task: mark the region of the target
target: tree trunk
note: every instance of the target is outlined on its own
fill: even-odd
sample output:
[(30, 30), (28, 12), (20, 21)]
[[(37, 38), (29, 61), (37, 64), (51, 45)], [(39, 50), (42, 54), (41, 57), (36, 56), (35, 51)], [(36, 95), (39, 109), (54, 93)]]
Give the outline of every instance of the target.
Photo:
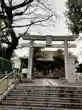
[(5, 58), (9, 60), (10, 60), (11, 57), (13, 53), (14, 49), (16, 49), (16, 48), (18, 44), (18, 38), (15, 43), (15, 40), (12, 41), (14, 41), (11, 46), (10, 46), (6, 49), (6, 53)]
[(10, 30), (10, 32), (12, 40), (12, 44), (8, 46), (7, 51), (6, 49), (6, 54), (5, 58), (10, 60), (11, 57), (13, 52), (16, 48), (17, 47), (19, 38), (18, 39), (14, 31), (11, 26), (10, 25), (10, 29), (11, 29), (13, 30)]

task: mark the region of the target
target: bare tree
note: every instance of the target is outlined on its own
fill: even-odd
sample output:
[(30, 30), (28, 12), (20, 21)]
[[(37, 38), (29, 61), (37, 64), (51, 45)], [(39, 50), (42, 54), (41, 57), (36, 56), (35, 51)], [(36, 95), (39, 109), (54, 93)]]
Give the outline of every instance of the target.
[(25, 30), (25, 34), (31, 26), (37, 25), (46, 26), (54, 24), (55, 23), (53, 23), (55, 19), (54, 20), (54, 16), (56, 19), (56, 16), (54, 12), (52, 11), (51, 7), (50, 7), (48, 2), (45, 1), (47, 0), (0, 0), (0, 21), (4, 22), (3, 23), (2, 29), (1, 27), (0, 29), (0, 33), (2, 33), (1, 37), (1, 41), (7, 44), (8, 46), (6, 50), (5, 57), (5, 58), (10, 59), (12, 55), (14, 48), (15, 50), (18, 44), (18, 40), (19, 42), (20, 37), (16, 34), (15, 29), (19, 28), (26, 27)]

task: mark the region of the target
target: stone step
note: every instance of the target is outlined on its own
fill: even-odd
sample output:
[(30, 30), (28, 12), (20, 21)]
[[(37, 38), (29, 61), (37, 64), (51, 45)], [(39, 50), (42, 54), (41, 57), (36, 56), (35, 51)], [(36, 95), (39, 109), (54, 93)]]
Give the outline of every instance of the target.
[[(60, 104), (57, 103), (53, 104), (43, 104), (45, 103), (41, 104), (28, 104), (28, 105), (24, 103), (22, 104), (4, 104), (5, 107), (6, 105), (9, 106), (17, 106), (15, 107), (20, 106), (21, 109), (21, 106), (26, 106), (30, 108), (34, 107), (38, 108), (36, 107), (40, 107), (45, 108), (43, 107), (50, 108), (55, 108), (53, 109), (58, 108), (60, 109), (58, 110), (62, 110), (59, 108), (65, 108), (74, 109), (72, 110), (77, 109), (81, 109), (82, 110), (82, 106), (80, 105), (78, 105), (74, 104), (76, 105), (70, 104), (66, 103), (68, 104), (61, 103), (63, 104), (58, 103)], [(0, 108), (1, 108), (1, 107), (0, 106)]]
[(70, 110), (68, 109), (73, 110), (82, 110), (82, 87), (54, 87), (50, 86), (52, 87), (46, 86), (26, 86), (22, 85), (24, 86), (18, 86), (13, 90), (9, 93), (9, 95), (5, 97), (5, 98), (2, 102), (0, 106), (0, 110)]
[(82, 97), (82, 94), (74, 93), (30, 93), (26, 92), (28, 93), (10, 93), (9, 96), (19, 96), (17, 95), (22, 96), (28, 95), (31, 96), (53, 96), (54, 97), (56, 95), (60, 95), (64, 96), (62, 95), (66, 96), (64, 95), (69, 96), (78, 96)]
[[(67, 108), (63, 108), (65, 107), (58, 108), (48, 107), (43, 107), (45, 108), (41, 107), (33, 107), (21, 106), (17, 106), (9, 105), (11, 106), (4, 105), (6, 106), (1, 105), (0, 108), (0, 110), (75, 110), (73, 109), (69, 108), (71, 109)], [(77, 110), (82, 110), (82, 109), (74, 109)]]
[(30, 92), (35, 92), (33, 93), (38, 92), (43, 92), (41, 93), (48, 92), (46, 93), (53, 92), (58, 92), (71, 93), (81, 93), (82, 95), (82, 91), (74, 90), (30, 90), (30, 91), (28, 90), (30, 89), (26, 90), (22, 89), (24, 90), (14, 90), (11, 92), (15, 93), (16, 92), (17, 93)]
[[(52, 105), (51, 106), (47, 105), (49, 107), (41, 106), (42, 105), (32, 106), (32, 105), (29, 105), (26, 109), (25, 108), (21, 108), (21, 106), (20, 106), (20, 109), (18, 109), (16, 105), (13, 105), (16, 106), (16, 108), (14, 109), (12, 107), (9, 109), (9, 107), (8, 107), (8, 110), (12, 110), (13, 109), (13, 110), (24, 110), (25, 109), (25, 110), (28, 110), (29, 109), (29, 110), (34, 110), (34, 109), (31, 108), (38, 108), (37, 110), (41, 110), (41, 109), (44, 110), (44, 107), (46, 110), (51, 110), (51, 108), (53, 108), (53, 110), (61, 110), (62, 109), (62, 110), (64, 109), (64, 110), (70, 110), (71, 109), (71, 110), (74, 110), (75, 109), (75, 110), (82, 110), (82, 107), (78, 107), (78, 106), (75, 107), (75, 106), (69, 106), (67, 105), (66, 107), (64, 104), (63, 106), (58, 106), (57, 105), (53, 107)], [(6, 107), (5, 110), (7, 109)], [(1, 108), (0, 110), (2, 110)], [(67, 108), (69, 108), (67, 109)], [(35, 110), (36, 110), (36, 109)]]
[(28, 89), (33, 90), (39, 90), (43, 91), (44, 90), (66, 90), (71, 91), (73, 90), (78, 91), (76, 90), (81, 91), (82, 91), (82, 87), (74, 87), (76, 88), (70, 87), (51, 87), (53, 86), (49, 87), (42, 87), (44, 86), (37, 87), (33, 86), (35, 87), (31, 87), (27, 86), (28, 87), (15, 87), (15, 90), (30, 90)]
[(43, 89), (41, 90), (46, 89), (50, 90), (59, 89), (63, 89), (61, 90), (66, 89), (72, 90), (70, 89), (74, 90), (78, 90), (76, 89), (81, 90), (82, 90), (82, 86), (77, 86), (73, 87), (69, 86), (69, 88), (66, 84), (66, 86), (26, 86), (22, 85), (24, 86), (18, 86), (18, 85), (14, 88), (19, 89), (23, 89), (21, 88), (28, 89), (34, 89), (32, 88), (37, 89)]
[(19, 88), (14, 89), (16, 90), (20, 90), (18, 91), (23, 90), (30, 90), (28, 89), (33, 90), (40, 91), (38, 90), (44, 91), (45, 90), (52, 91), (57, 90), (70, 91), (82, 91), (82, 88), (41, 88), (43, 87), (39, 88), (34, 87), (36, 88), (23, 87), (25, 88), (21, 87)]
[(49, 86), (45, 85), (47, 86), (43, 86), (37, 85), (38, 86), (34, 85), (33, 86), (31, 85), (27, 85), (29, 84), (25, 85), (27, 84), (23, 85), (25, 84), (20, 84), (15, 87), (17, 88), (21, 88), (21, 87), (25, 88), (23, 87), (27, 88), (25, 87), (30, 88), (74, 88), (72, 89), (81, 88), (82, 90), (82, 86), (74, 85), (76, 86), (72, 85), (59, 85)]
[(46, 101), (47, 102), (42, 101), (38, 102), (40, 101), (19, 101), (15, 100), (17, 101), (3, 101), (2, 104), (14, 105), (18, 105), (23, 104), (24, 106), (24, 104), (28, 106), (29, 105), (37, 105), (35, 106), (40, 105), (44, 105), (45, 107), (45, 104), (52, 105), (54, 106), (55, 104), (58, 105), (70, 105), (81, 106), (82, 108), (82, 103), (78, 102), (78, 103), (70, 101), (71, 102), (67, 101), (64, 101), (66, 102), (62, 101), (58, 100), (59, 101), (52, 101), (54, 102), (50, 101), (52, 102), (48, 101), (50, 102)]
[(35, 97), (37, 98), (33, 97), (28, 97), (24, 96), (26, 97), (8, 97), (4, 99), (7, 100), (25, 100), (23, 99), (34, 101), (36, 101), (34, 100), (39, 101), (46, 100), (47, 99), (52, 101), (57, 99), (58, 101), (58, 99), (63, 100), (78, 100), (82, 101), (82, 98), (78, 97), (80, 98), (74, 97)]
[(14, 94), (12, 95), (26, 95), (24, 94), (29, 95), (64, 95), (62, 94), (67, 95), (78, 95), (82, 96), (82, 93), (76, 93), (72, 92), (74, 93), (66, 92), (68, 93), (64, 92), (48, 92), (44, 91), (46, 92), (13, 92), (15, 93), (11, 92), (10, 95)]
[(66, 97), (67, 98), (71, 98), (82, 99), (82, 97), (78, 96), (60, 96), (62, 95), (56, 96), (58, 95), (50, 96), (42, 96), (44, 95), (40, 96), (31, 96), (33, 95), (28, 96), (24, 95), (22, 96), (18, 95), (20, 96), (8, 96), (5, 98), (9, 97), (7, 98), (11, 98), (11, 97), (15, 99), (16, 98), (21, 98), (19, 97), (24, 98), (25, 98), (25, 97), (30, 99), (34, 99), (32, 98), (36, 99), (34, 98), (38, 99), (51, 98), (61, 98), (59, 97), (64, 98)]
[(19, 90), (24, 91), (30, 91), (28, 90), (33, 91), (59, 91), (57, 90), (64, 91), (78, 91), (82, 92), (82, 89), (77, 88), (75, 89), (69, 88), (71, 89), (67, 88), (55, 88), (51, 89), (45, 88), (33, 88), (35, 89), (31, 88), (17, 88), (14, 90), (12, 91), (21, 91)]
[(2, 104), (9, 103), (9, 104), (12, 103), (52, 103), (55, 104), (53, 103), (58, 102), (62, 103), (60, 102), (68, 103), (68, 102), (72, 104), (73, 103), (74, 104), (75, 103), (79, 104), (77, 103), (81, 103), (82, 105), (82, 100), (77, 100), (79, 99), (75, 100), (71, 99), (73, 100), (68, 100), (64, 99), (66, 100), (62, 99), (63, 100), (59, 99), (51, 99), (50, 101), (50, 99), (36, 100), (37, 99), (33, 100), (27, 99), (29, 100), (8, 100), (2, 101)]

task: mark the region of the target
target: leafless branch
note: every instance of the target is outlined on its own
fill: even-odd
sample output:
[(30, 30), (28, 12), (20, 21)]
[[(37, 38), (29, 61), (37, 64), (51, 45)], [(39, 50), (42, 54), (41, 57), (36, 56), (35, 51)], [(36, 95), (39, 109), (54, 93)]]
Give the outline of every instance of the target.
[(23, 20), (33, 20), (36, 19), (34, 20), (39, 19), (44, 19), (49, 15), (45, 16), (47, 15), (43, 16), (40, 14), (35, 14), (35, 16), (33, 17), (21, 17), (17, 19), (12, 20), (14, 21), (18, 21)]
[(0, 14), (0, 20), (7, 19), (7, 16), (6, 16), (1, 13)]
[[(52, 11), (52, 10), (48, 5), (47, 3), (47, 7), (44, 3), (45, 2), (41, 2), (38, 0), (36, 1), (39, 2), (44, 8), (48, 10), (57, 18), (57, 17), (56, 13)], [(42, 8), (42, 7), (41, 6), (41, 8)]]
[(17, 10), (15, 9), (21, 8), (27, 5), (28, 5), (34, 1), (35, 0), (31, 0), (27, 1), (29, 0), (23, 0), (25, 1), (20, 4), (13, 6), (12, 5), (12, 10)]
[[(9, 45), (13, 44), (8, 40), (9, 39), (5, 36), (1, 39), (0, 40), (0, 41)], [(3, 40), (3, 38), (4, 38), (4, 39)]]
[(24, 33), (25, 35), (31, 27), (32, 25), (30, 27), (29, 25)]
[(37, 23), (46, 21), (50, 19), (53, 15), (49, 16), (47, 18), (40, 20), (38, 20), (34, 22), (32, 22), (29, 24), (24, 25), (12, 26), (13, 28), (17, 28), (21, 27), (19, 28), (30, 26)]
[(13, 44), (7, 39), (9, 38), (5, 37), (6, 40), (9, 45)]
[[(46, 2), (42, 0), (22, 0), (22, 2), (18, 0), (20, 2), (16, 5), (14, 5), (12, 1), (14, 0), (7, 0), (8, 2), (7, 4), (6, 0), (0, 0), (0, 5), (1, 3), (0, 10), (0, 19), (1, 19), (5, 20), (3, 21), (4, 23), (4, 27), (1, 27), (1, 30), (5, 32), (1, 33), (0, 34), (2, 35), (1, 38), (3, 42), (4, 43), (8, 44), (8, 49), (7, 47), (5, 58), (10, 59), (10, 58), (12, 55), (14, 48), (15, 50), (18, 44), (18, 40), (21, 38), (17, 36), (15, 32), (14, 28), (20, 28), (24, 27), (28, 28), (26, 29), (26, 33), (30, 28), (30, 27), (34, 25), (35, 26), (37, 25), (44, 26), (48, 24), (50, 25), (49, 22), (44, 22), (46, 21), (50, 21), (48, 20), (54, 21), (50, 19), (54, 16), (56, 17), (56, 16), (52, 11), (49, 6), (48, 4), (47, 7), (44, 3)], [(24, 19), (23, 18), (24, 21), (27, 17), (28, 21), (27, 19), (27, 24), (24, 25), (23, 26), (21, 21), (19, 25), (16, 25), (17, 21), (22, 19), (23, 17)], [(11, 40), (10, 42), (9, 37), (10, 35)]]
[(6, 27), (2, 27), (1, 29), (0, 27), (0, 31), (4, 31), (2, 30), (6, 29)]
[(24, 11), (12, 14), (14, 15), (12, 16), (19, 16), (24, 14), (27, 10), (28, 6), (27, 5), (25, 9), (24, 10)]

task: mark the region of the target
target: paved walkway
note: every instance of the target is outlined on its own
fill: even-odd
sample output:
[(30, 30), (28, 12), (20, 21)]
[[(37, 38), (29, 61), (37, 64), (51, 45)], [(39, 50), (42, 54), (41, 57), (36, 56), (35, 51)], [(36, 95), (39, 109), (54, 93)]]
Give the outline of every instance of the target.
[(0, 83), (0, 94), (1, 94), (6, 90), (7, 90), (10, 85), (11, 87), (12, 82), (14, 82), (14, 79), (6, 79), (1, 82)]
[(63, 80), (57, 79), (46, 79), (43, 78), (39, 79), (35, 79), (33, 82), (29, 83), (22, 83), (22, 85), (24, 85), (28, 86), (26, 85), (31, 86), (69, 86), (74, 87), (78, 86), (82, 87), (82, 81), (79, 83), (73, 84), (75, 83), (67, 83)]

